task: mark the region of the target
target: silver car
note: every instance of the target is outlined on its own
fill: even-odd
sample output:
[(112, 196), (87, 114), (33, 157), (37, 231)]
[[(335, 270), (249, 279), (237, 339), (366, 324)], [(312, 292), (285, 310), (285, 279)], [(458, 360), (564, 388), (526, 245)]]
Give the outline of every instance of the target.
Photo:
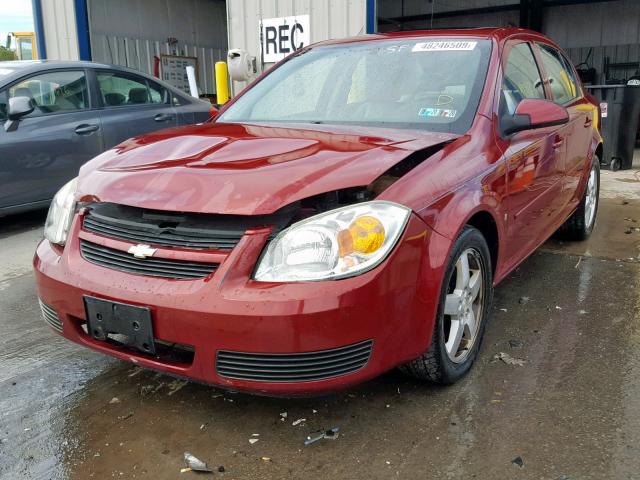
[(81, 165), (95, 156), (128, 138), (164, 128), (206, 121), (210, 116), (211, 103), (193, 97), (155, 78), (127, 68), (90, 62), (42, 61), (0, 62), (0, 216), (48, 206), (56, 191), (70, 179), (76, 176)]

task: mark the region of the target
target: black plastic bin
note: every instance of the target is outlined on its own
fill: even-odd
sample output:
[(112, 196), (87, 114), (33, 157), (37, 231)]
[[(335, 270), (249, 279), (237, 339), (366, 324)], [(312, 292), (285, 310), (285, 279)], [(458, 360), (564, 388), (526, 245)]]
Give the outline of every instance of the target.
[(590, 93), (599, 101), (602, 114), (602, 135), (604, 139), (604, 143), (602, 163), (614, 170), (632, 168), (633, 156), (640, 118), (640, 87), (623, 85), (597, 85), (593, 86), (585, 86), (586, 90)]

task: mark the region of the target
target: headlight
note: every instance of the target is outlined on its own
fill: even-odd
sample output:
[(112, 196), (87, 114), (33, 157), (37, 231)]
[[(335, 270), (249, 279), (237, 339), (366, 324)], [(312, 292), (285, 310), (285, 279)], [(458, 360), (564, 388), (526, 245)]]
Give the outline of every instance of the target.
[(284, 230), (271, 241), (260, 261), (254, 276), (255, 280), (280, 282), (311, 281), (349, 277), (368, 271), (382, 262), (393, 248), (403, 231), (410, 214), (410, 209), (390, 202), (382, 201), (373, 201), (337, 209), (305, 219)]
[(75, 195), (77, 183), (77, 178), (74, 178), (62, 187), (55, 196), (50, 206), (47, 217), (44, 230), (44, 237), (52, 243), (60, 245), (64, 245), (67, 239), (68, 234), (75, 211)]

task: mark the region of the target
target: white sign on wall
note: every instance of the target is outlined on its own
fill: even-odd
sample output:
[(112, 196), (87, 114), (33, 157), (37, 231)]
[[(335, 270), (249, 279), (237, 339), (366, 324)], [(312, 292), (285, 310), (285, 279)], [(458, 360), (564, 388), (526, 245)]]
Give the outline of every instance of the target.
[(301, 15), (297, 16), (263, 19), (259, 26), (260, 30), (259, 35), (264, 63), (270, 63), (280, 61), (288, 55), (301, 48), (310, 44), (310, 19), (309, 15)]

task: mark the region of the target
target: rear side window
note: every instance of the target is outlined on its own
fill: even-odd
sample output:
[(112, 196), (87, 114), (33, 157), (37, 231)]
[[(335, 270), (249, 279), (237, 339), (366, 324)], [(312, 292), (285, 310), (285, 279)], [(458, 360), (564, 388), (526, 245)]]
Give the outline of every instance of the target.
[(554, 102), (563, 105), (571, 101), (579, 96), (578, 85), (571, 69), (566, 66), (559, 52), (554, 48), (548, 45), (542, 44), (538, 44), (543, 64), (552, 93)]
[(167, 102), (168, 95), (164, 88), (139, 76), (113, 72), (97, 72), (97, 79), (100, 93), (102, 97), (103, 105), (107, 107), (112, 107), (151, 104), (162, 104)]
[(543, 85), (537, 65), (530, 46), (526, 43), (519, 43), (512, 47), (509, 53), (505, 66), (502, 87), (500, 110), (500, 115), (513, 114), (519, 102), (523, 99), (531, 98), (536, 99), (544, 99), (545, 97)]
[(71, 112), (88, 108), (88, 95), (86, 78), (83, 71), (57, 71), (33, 76), (19, 82), (0, 94), (0, 118), (6, 118), (8, 103), (8, 98), (23, 96), (30, 97), (36, 108), (29, 116)]
[(2, 90), (4, 91), (0, 91), (0, 121), (5, 121), (7, 118), (7, 103), (8, 103), (6, 90)]

